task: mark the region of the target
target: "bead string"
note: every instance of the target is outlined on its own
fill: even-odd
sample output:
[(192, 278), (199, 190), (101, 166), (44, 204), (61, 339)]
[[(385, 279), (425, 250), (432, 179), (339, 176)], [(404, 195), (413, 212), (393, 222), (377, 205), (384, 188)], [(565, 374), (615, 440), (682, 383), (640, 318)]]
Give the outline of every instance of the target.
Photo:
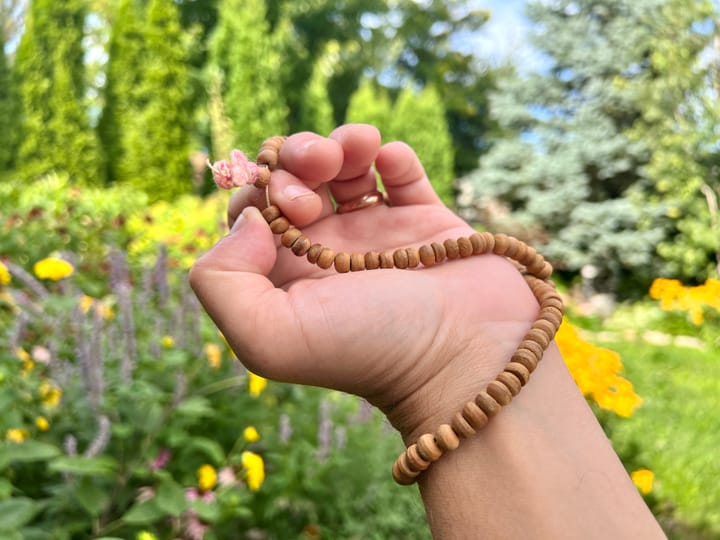
[(261, 212), (273, 233), (280, 235), (281, 243), (297, 256), (305, 256), (309, 262), (327, 270), (332, 266), (339, 273), (391, 268), (406, 269), (420, 266), (429, 267), (444, 261), (491, 253), (510, 259), (522, 274), (540, 306), (539, 314), (513, 354), (502, 372), (471, 400), (466, 402), (448, 423), (441, 424), (433, 433), (424, 433), (397, 458), (392, 468), (392, 475), (397, 484), (408, 485), (414, 483), (419, 475), (446, 452), (457, 449), (463, 439), (468, 438), (487, 425), (490, 419), (513, 399), (527, 383), (557, 331), (563, 319), (563, 303), (550, 278), (553, 268), (534, 248), (511, 236), (486, 232), (424, 245), (377, 252), (355, 253), (336, 252), (309, 239), (283, 215), (278, 206), (270, 204), (268, 187), (272, 171), (278, 167), (280, 148), (287, 137), (275, 136), (264, 141), (258, 154), (254, 171), (254, 186), (266, 190), (267, 207)]

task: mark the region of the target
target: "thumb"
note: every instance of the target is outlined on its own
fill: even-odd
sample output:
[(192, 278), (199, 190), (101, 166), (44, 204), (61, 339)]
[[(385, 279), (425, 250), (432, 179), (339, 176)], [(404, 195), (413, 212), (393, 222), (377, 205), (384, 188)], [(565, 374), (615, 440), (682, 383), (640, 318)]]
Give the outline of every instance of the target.
[(190, 271), (189, 278), (190, 284), (201, 303), (243, 363), (254, 372), (273, 379), (287, 380), (294, 378), (286, 370), (290, 362), (289, 355), (300, 336), (286, 291), (275, 287), (267, 277), (275, 262), (277, 254), (272, 232), (257, 208), (248, 206), (238, 218), (229, 234), (223, 238), (208, 252), (196, 261)]

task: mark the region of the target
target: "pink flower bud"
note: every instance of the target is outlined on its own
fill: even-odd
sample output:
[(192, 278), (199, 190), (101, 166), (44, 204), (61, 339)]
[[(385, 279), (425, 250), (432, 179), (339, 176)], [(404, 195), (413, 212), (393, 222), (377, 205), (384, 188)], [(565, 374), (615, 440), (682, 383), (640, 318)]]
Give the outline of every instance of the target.
[(230, 189), (234, 186), (232, 176), (230, 163), (226, 160), (220, 160), (210, 165), (211, 172), (212, 170), (213, 179), (217, 186), (222, 189)]

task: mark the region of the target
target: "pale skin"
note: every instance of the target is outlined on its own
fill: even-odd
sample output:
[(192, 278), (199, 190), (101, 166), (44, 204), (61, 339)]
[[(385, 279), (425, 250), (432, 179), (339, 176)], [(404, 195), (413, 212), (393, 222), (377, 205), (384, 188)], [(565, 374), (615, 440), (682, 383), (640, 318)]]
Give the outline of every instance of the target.
[[(408, 444), (443, 423), (499, 373), (536, 316), (539, 306), (519, 273), (502, 257), (482, 255), (415, 270), (384, 269), (344, 274), (319, 269), (280, 245), (256, 207), (265, 207), (265, 193), (250, 185), (234, 193), (227, 212), (232, 231), (193, 266), (190, 282), (203, 305), (249, 370), (271, 379), (334, 388), (362, 396), (381, 409)], [(570, 376), (556, 347), (552, 344), (526, 387), (484, 430), (441, 458), (418, 481), (434, 539), (664, 538), (663, 533), (637, 491)], [(290, 136), (280, 152), (280, 169), (272, 174), (270, 200), (313, 241), (347, 253), (408, 247), (472, 234), (473, 230), (440, 202), (413, 150), (400, 141), (381, 145), (378, 129), (367, 125), (348, 125), (337, 128), (327, 138), (307, 132)], [(342, 215), (335, 214), (330, 195), (339, 204), (376, 189), (376, 170), (393, 207), (382, 205)]]

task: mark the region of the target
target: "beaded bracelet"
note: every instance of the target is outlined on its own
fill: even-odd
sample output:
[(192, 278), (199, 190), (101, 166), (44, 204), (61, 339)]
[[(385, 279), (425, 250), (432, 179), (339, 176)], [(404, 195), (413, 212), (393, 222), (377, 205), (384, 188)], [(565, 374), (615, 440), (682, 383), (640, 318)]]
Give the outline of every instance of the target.
[(563, 320), (563, 303), (551, 280), (552, 266), (533, 248), (511, 236), (486, 232), (424, 245), (377, 252), (355, 253), (336, 252), (318, 243), (314, 243), (289, 221), (278, 207), (270, 202), (268, 188), (272, 172), (278, 167), (280, 149), (287, 137), (275, 136), (263, 142), (255, 163), (249, 162), (242, 152), (233, 149), (229, 161), (222, 160), (210, 165), (216, 183), (220, 188), (228, 189), (251, 183), (266, 191), (267, 207), (261, 212), (273, 233), (280, 235), (281, 243), (297, 256), (305, 256), (310, 263), (325, 269), (332, 267), (339, 273), (388, 268), (408, 269), (421, 266), (430, 267), (444, 261), (491, 253), (508, 258), (522, 274), (540, 306), (539, 314), (513, 354), (502, 372), (471, 400), (466, 402), (448, 423), (441, 424), (433, 433), (424, 433), (397, 458), (392, 468), (392, 475), (397, 484), (408, 485), (414, 483), (419, 475), (444, 454), (457, 448), (462, 440), (472, 436), (516, 396), (529, 379)]

